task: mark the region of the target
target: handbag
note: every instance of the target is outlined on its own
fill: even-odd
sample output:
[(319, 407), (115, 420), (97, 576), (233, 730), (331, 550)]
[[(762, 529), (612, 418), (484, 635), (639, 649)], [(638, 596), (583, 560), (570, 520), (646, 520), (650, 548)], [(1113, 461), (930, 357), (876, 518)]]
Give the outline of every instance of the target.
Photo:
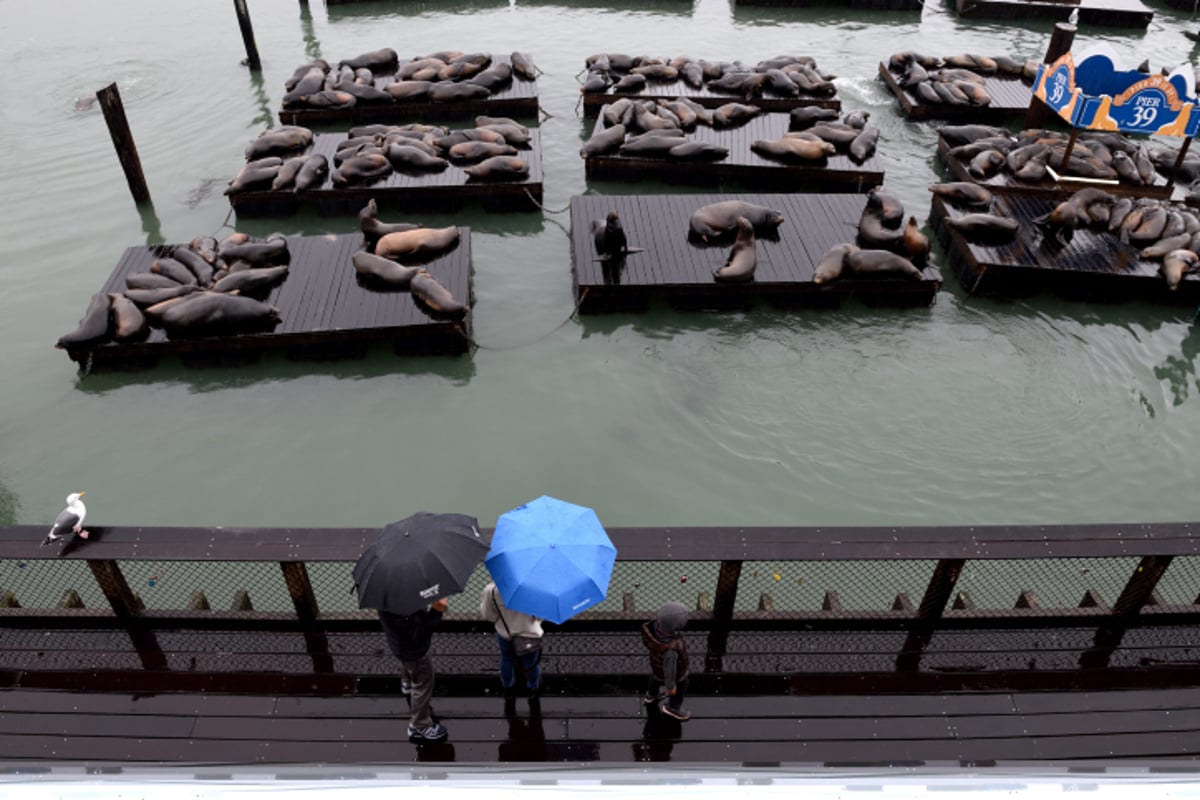
[(494, 587), (491, 597), (493, 604), (504, 627), (514, 651), (517, 656), (522, 656), (533, 653), (540, 653), (542, 645), (542, 637), (531, 636), (520, 634), (516, 635), (512, 633), (496, 600)]

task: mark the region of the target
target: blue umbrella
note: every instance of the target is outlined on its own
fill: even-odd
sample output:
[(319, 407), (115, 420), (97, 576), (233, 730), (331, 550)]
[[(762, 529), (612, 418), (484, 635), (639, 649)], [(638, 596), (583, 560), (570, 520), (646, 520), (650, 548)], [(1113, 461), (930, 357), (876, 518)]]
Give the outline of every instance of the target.
[(593, 510), (544, 495), (503, 514), (498, 519), (489, 551), (484, 562), (495, 582), (505, 606), (558, 624), (605, 599), (617, 551)]

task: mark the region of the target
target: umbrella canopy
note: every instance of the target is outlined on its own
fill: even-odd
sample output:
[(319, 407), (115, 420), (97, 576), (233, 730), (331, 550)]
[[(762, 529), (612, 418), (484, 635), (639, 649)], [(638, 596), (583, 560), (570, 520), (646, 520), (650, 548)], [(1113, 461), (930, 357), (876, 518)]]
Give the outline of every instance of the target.
[(488, 543), (479, 532), (476, 518), (462, 514), (419, 512), (402, 520), (386, 525), (375, 542), (366, 548), (355, 565), (353, 575), (360, 608), (380, 609), (402, 614), (411, 614), (441, 597), (461, 592), (470, 576), (488, 549)]
[(593, 510), (545, 495), (499, 516), (485, 563), (507, 607), (558, 623), (602, 601), (606, 595), (617, 551)]

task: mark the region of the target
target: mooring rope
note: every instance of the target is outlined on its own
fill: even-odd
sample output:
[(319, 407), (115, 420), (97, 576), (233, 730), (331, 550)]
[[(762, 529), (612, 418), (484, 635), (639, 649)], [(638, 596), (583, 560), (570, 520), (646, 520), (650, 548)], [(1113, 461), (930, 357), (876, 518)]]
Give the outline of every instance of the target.
[(582, 291), (570, 315), (557, 325), (533, 339), (528, 341), (511, 345), (499, 346), (488, 346), (479, 344), (473, 337), (467, 337), (474, 348), (493, 351), (500, 351), (519, 348), (531, 345), (543, 340), (556, 332), (578, 316), (579, 309), (588, 292), (586, 286)]
[(569, 211), (569, 205), (561, 209), (556, 209), (558, 210), (548, 208), (541, 203), (535, 198), (527, 188), (522, 190), (532, 202), (544, 211), (548, 213), (559, 214)]

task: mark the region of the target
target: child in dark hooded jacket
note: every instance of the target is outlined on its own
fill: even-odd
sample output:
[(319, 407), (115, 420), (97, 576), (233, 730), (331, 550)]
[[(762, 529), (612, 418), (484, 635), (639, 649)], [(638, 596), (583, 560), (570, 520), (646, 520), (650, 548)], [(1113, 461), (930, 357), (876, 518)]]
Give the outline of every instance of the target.
[(686, 607), (680, 603), (668, 602), (662, 606), (656, 618), (643, 624), (641, 631), (643, 641), (649, 652), (651, 674), (644, 702), (648, 705), (658, 703), (661, 711), (668, 716), (685, 722), (691, 716), (682, 707), (688, 683), (689, 665), (688, 651), (681, 630), (686, 625), (688, 614)]

